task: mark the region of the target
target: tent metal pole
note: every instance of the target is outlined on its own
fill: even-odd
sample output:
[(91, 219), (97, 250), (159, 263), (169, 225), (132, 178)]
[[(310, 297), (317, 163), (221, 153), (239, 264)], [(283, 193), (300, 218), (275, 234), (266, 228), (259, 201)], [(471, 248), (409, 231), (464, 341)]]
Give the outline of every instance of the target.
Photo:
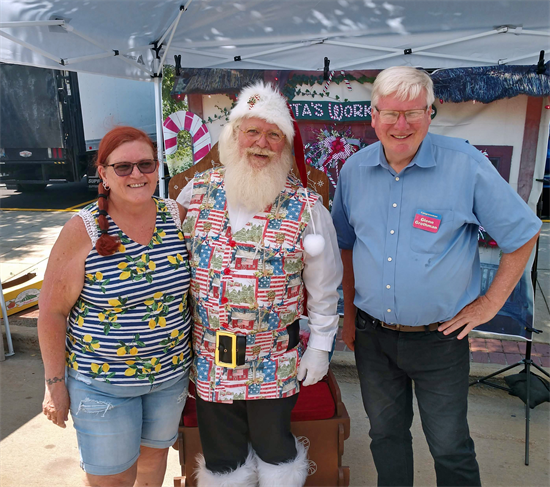
[[(5, 359), (5, 357), (14, 355), (13, 343), (12, 342), (11, 333), (9, 325), (7, 309), (3, 292), (2, 288), (1, 279), (0, 282), (0, 308), (2, 312), (2, 315), (6, 332), (6, 338), (8, 349), (8, 353), (4, 354), (3, 345), (3, 339), (1, 344), (2, 350), (2, 356), (3, 354)], [(0, 339), (2, 334), (0, 329)]]
[[(88, 36), (78, 31), (68, 24), (64, 24), (62, 27), (67, 31), (83, 39), (99, 48), (108, 53), (113, 53), (113, 49), (100, 43)], [(124, 56), (115, 56), (122, 61), (127, 63), (145, 72), (151, 76), (153, 75), (152, 71), (147, 69), (146, 67)]]
[[(92, 60), (105, 58), (112, 57), (116, 55), (113, 51), (91, 55), (71, 58), (63, 58), (65, 65), (71, 64), (75, 64), (80, 62), (84, 62)], [(138, 51), (144, 51), (155, 47), (151, 44), (147, 45), (118, 51), (119, 55), (124, 54), (130, 53)]]
[[(256, 57), (261, 56), (267, 55), (280, 52), (285, 52), (290, 50), (308, 47), (311, 45), (318, 44), (318, 42), (313, 43), (301, 43), (283, 47), (241, 56), (241, 60), (245, 60), (250, 62), (254, 62), (260, 64), (264, 63), (275, 66), (277, 64), (269, 62), (269, 63), (259, 60), (255, 59)], [(229, 63), (235, 62), (233, 57), (230, 57), (217, 55), (216, 57), (223, 59), (218, 62), (210, 64), (209, 67), (215, 66), (220, 64)], [(294, 69), (302, 69), (300, 68), (291, 68)]]
[(51, 20), (47, 21), (22, 21), (0, 22), (0, 28), (14, 28), (24, 27), (47, 26), (60, 26), (64, 25), (65, 21), (63, 20)]
[(517, 60), (524, 59), (526, 58), (539, 56), (540, 51), (536, 52), (519, 56), (512, 58), (506, 58), (502, 60), (499, 60), (499, 64), (508, 64)]
[(37, 47), (10, 35), (0, 30), (0, 36), (8, 39), (15, 43), (20, 45), (55, 62), (61, 65), (61, 59)]
[[(227, 58), (227, 56), (214, 53), (198, 51), (196, 50), (185, 48), (178, 48), (178, 52), (189, 53), (195, 55), (206, 57), (210, 57), (220, 59), (222, 59), (222, 61), (210, 64), (202, 67), (207, 68), (221, 64), (229, 63), (233, 63), (235, 62), (233, 58)], [(258, 60), (246, 58), (247, 62), (263, 65), (266, 65), (274, 67), (279, 67), (284, 69), (295, 70), (303, 70), (303, 66), (289, 65), (278, 63), (269, 62)]]
[[(159, 163), (159, 197), (165, 198), (164, 164), (164, 159), (163, 154), (164, 150), (164, 142), (162, 124), (163, 117), (162, 112), (162, 91), (161, 82), (162, 78), (157, 73), (154, 77), (155, 107), (156, 129), (157, 151), (157, 156)], [(154, 63), (158, 63), (158, 59), (156, 59)]]
[(428, 57), (432, 57), (446, 59), (452, 59), (459, 60), (476, 62), (481, 63), (485, 63), (489, 65), (494, 65), (498, 64), (498, 60), (491, 59), (473, 58), (460, 56), (450, 55), (440, 53), (424, 52), (423, 51), (417, 52), (414, 48), (412, 54), (413, 55)]
[[(169, 38), (161, 60), (160, 63), (160, 70), (162, 70), (164, 65), (165, 60), (169, 50), (175, 33), (182, 15), (185, 10), (181, 8), (171, 30), (170, 36)], [(157, 44), (161, 45), (163, 39), (164, 39), (168, 30), (162, 38), (161, 37), (162, 41)]]
[(528, 35), (539, 36), (550, 37), (550, 32), (540, 31), (527, 30), (523, 30), (522, 29), (521, 34)]

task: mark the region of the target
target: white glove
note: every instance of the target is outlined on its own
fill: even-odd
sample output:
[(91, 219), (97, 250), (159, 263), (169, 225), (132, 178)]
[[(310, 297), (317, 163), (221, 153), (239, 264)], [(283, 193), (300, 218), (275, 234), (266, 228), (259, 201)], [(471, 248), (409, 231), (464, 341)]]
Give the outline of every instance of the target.
[(327, 374), (329, 365), (329, 352), (308, 347), (302, 357), (298, 370), (298, 380), (301, 381), (305, 378), (302, 385), (307, 386), (315, 384)]

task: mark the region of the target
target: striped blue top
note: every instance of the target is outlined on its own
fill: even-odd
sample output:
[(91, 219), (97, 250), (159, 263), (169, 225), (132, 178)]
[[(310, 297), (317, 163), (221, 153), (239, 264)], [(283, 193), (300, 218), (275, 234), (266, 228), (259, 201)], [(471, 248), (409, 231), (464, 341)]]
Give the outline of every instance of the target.
[(93, 379), (123, 386), (141, 385), (163, 382), (185, 373), (191, 362), (190, 339), (191, 317), (187, 302), (190, 277), (187, 251), (183, 240), (176, 202), (172, 200), (154, 199), (157, 206), (156, 228), (149, 245), (141, 245), (125, 235), (109, 216), (109, 235), (119, 235), (121, 244), (116, 254), (105, 257), (98, 254), (94, 245), (99, 233), (97, 203), (89, 205), (80, 212), (94, 246), (85, 261), (85, 279), (82, 291), (69, 316), (66, 343), (66, 362), (68, 366)]

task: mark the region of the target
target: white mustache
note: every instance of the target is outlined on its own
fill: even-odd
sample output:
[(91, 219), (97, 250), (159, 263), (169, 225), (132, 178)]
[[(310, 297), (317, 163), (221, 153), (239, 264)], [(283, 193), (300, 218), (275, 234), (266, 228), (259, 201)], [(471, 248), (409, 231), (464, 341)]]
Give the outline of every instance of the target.
[(271, 158), (275, 156), (276, 156), (276, 152), (266, 148), (247, 148), (245, 151), (246, 155), (260, 155), (267, 156)]

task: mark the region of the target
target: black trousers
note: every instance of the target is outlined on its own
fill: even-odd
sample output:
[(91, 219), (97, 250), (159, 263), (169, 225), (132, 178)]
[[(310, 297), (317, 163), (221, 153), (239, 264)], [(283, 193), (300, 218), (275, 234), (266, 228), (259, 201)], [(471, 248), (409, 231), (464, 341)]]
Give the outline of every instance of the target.
[(208, 402), (196, 397), (198, 427), (207, 469), (215, 473), (226, 473), (237, 468), (245, 462), (250, 444), (260, 459), (267, 463), (275, 465), (295, 459), (297, 455), (294, 437), (290, 431), (291, 421), (291, 412), (298, 398), (298, 394), (286, 398), (278, 399), (236, 400), (231, 404)]
[(469, 375), (469, 339), (457, 340), (458, 331), (446, 336), (437, 331), (415, 332), (400, 332), (383, 328), (365, 313), (358, 310), (356, 321), (355, 354), (363, 401), (370, 423), (371, 450), (377, 470), (379, 486), (413, 486), (413, 457), (411, 428), (413, 417), (413, 380), (423, 428), (434, 462), (438, 486), (481, 486), (479, 469), (467, 421), (467, 406)]

